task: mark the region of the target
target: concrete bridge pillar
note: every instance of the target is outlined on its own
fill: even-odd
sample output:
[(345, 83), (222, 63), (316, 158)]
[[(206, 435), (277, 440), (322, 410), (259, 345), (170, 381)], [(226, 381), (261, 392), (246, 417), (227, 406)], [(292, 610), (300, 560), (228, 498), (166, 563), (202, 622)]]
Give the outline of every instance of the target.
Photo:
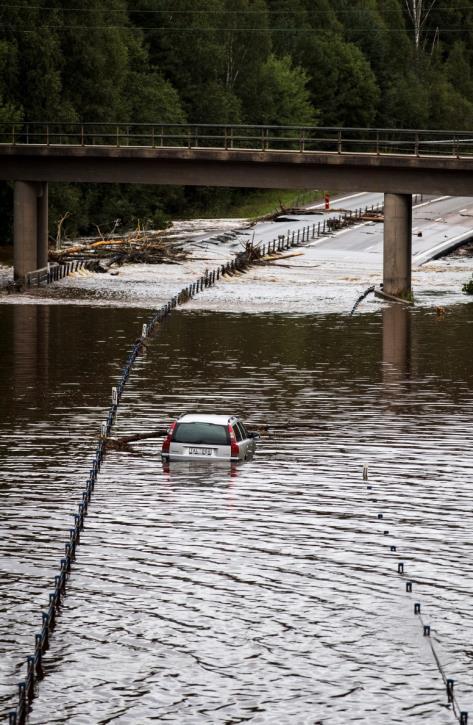
[(48, 182), (42, 182), (38, 184), (37, 211), (37, 268), (40, 269), (47, 266), (48, 262)]
[(23, 181), (16, 181), (14, 192), (14, 279), (20, 279), (24, 277), (30, 272), (47, 265), (48, 251), (48, 187), (46, 182), (39, 183)]
[(399, 194), (385, 193), (384, 198), (384, 239), (383, 262), (383, 288), (385, 293), (400, 297), (408, 297), (411, 292), (412, 225), (412, 194)]

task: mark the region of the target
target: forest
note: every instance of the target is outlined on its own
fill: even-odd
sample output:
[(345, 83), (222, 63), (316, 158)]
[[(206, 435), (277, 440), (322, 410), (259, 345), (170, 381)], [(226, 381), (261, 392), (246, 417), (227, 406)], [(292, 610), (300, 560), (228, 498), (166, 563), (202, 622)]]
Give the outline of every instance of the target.
[[(473, 113), (473, 0), (304, 0), (106, 0), (59, 1), (55, 0), (15, 0), (15, 4), (0, 4), (0, 122), (103, 122), (293, 124), (337, 126), (472, 129)], [(106, 230), (119, 220), (124, 228), (138, 224), (161, 227), (171, 218), (217, 212), (233, 200), (252, 191), (138, 186), (64, 184), (50, 187), (50, 230), (67, 210), (68, 234), (87, 233), (97, 225)], [(1, 243), (11, 238), (12, 184), (0, 185)]]

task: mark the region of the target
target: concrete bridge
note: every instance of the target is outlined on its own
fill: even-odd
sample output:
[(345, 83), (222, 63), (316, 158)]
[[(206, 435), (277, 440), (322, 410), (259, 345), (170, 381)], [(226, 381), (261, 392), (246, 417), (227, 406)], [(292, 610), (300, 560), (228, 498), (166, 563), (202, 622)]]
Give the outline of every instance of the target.
[(412, 193), (473, 196), (473, 134), (449, 131), (258, 126), (161, 125), (69, 124), (0, 124), (0, 180), (15, 181), (14, 208), (14, 265), (16, 278), (22, 278), (31, 271), (47, 265), (48, 182), (128, 183), (262, 188), (327, 189), (334, 191), (368, 191), (385, 193), (383, 282), (386, 293), (406, 296), (411, 288)]

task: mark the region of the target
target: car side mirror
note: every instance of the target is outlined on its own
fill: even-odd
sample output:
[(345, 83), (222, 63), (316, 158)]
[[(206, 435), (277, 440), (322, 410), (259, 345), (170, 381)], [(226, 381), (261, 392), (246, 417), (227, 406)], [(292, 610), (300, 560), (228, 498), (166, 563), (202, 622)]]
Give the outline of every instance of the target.
[(251, 433), (248, 433), (249, 438), (255, 439), (259, 439), (260, 437), (259, 433), (253, 432), (249, 432)]

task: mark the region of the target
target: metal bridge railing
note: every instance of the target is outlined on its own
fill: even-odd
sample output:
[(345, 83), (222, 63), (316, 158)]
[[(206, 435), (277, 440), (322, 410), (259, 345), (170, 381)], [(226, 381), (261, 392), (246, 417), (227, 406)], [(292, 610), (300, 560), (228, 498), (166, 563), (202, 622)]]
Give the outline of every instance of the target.
[(283, 126), (187, 124), (127, 124), (105, 123), (50, 123), (44, 122), (10, 123), (0, 123), (0, 145), (83, 146), (208, 149), (270, 151), (296, 151), (302, 153), (313, 153), (394, 155), (456, 157), (468, 157), (473, 155), (473, 133), (448, 130), (433, 130)]

